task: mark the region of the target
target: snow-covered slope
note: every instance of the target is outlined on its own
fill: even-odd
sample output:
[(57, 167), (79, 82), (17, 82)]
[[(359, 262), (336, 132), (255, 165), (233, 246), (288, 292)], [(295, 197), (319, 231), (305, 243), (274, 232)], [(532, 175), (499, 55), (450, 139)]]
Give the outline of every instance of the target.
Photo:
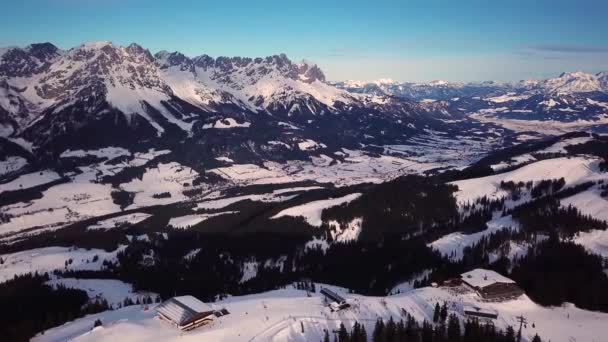
[(454, 182), (453, 184), (458, 186), (459, 190), (456, 194), (458, 202), (462, 204), (471, 203), (476, 199), (486, 196), (489, 198), (501, 198), (506, 196), (508, 193), (500, 188), (501, 181), (526, 182), (530, 181), (537, 182), (541, 180), (565, 178), (566, 186), (570, 186), (582, 183), (582, 182), (608, 179), (608, 174), (600, 172), (599, 167), (600, 159), (589, 157), (576, 157), (566, 157), (543, 160), (532, 163), (512, 171), (491, 176), (471, 179)]
[[(68, 340), (75, 341), (112, 341), (118, 338), (133, 341), (221, 341), (226, 342), (249, 341), (322, 341), (325, 329), (332, 335), (342, 323), (350, 329), (355, 321), (365, 325), (369, 337), (378, 318), (399, 320), (403, 318), (402, 309), (421, 322), (425, 320), (432, 321), (434, 304), (447, 301), (449, 313), (455, 313), (464, 322), (463, 306), (470, 305), (497, 311), (499, 316), (494, 322), (497, 327), (504, 329), (508, 326), (516, 326), (516, 316), (524, 315), (529, 323), (522, 331), (523, 338), (530, 340), (537, 333), (545, 340), (556, 342), (583, 341), (596, 341), (607, 332), (604, 322), (608, 319), (608, 315), (578, 309), (572, 305), (550, 308), (544, 308), (534, 303), (525, 295), (517, 299), (499, 303), (482, 302), (474, 292), (462, 288), (457, 291), (446, 288), (423, 288), (388, 297), (371, 297), (349, 294), (343, 289), (329, 287), (346, 297), (352, 308), (332, 313), (318, 292), (308, 296), (306, 291), (287, 289), (240, 297), (233, 297), (211, 304), (214, 309), (226, 309), (231, 313), (217, 319), (210, 325), (187, 332), (183, 332), (156, 318), (153, 307), (149, 309), (133, 306), (89, 316), (50, 330), (33, 338), (35, 342)], [(100, 319), (104, 326), (93, 329), (93, 321)]]

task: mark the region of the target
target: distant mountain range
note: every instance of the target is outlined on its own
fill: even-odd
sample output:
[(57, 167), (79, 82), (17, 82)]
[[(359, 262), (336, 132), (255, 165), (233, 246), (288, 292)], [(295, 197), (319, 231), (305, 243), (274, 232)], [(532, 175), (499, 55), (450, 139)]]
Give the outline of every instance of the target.
[[(49, 43), (33, 44), (24, 48), (7, 48), (0, 50), (0, 135), (30, 151), (58, 153), (68, 148), (86, 147), (90, 148), (110, 145), (127, 146), (143, 142), (162, 144), (190, 139), (204, 146), (219, 133), (217, 128), (241, 128), (230, 132), (246, 138), (232, 140), (230, 144), (249, 144), (244, 150), (260, 152), (290, 148), (307, 139), (322, 139), (330, 135), (333, 143), (355, 146), (365, 134), (393, 140), (415, 131), (415, 126), (443, 126), (441, 119), (448, 115), (444, 110), (392, 97), (352, 93), (327, 83), (320, 68), (311, 62), (294, 63), (283, 54), (263, 58), (221, 57), (215, 59), (206, 55), (190, 58), (178, 52), (160, 52), (154, 55), (139, 45), (118, 46), (108, 42), (91, 42), (63, 51)], [(268, 141), (282, 142), (269, 146)]]
[[(527, 130), (520, 127), (516, 129), (500, 120), (550, 120), (563, 123), (584, 121), (586, 127), (601, 131), (608, 108), (608, 74), (565, 73), (556, 78), (540, 81), (524, 81), (512, 84), (491, 82), (475, 83), (456, 83), (441, 81), (426, 83), (400, 83), (389, 80), (329, 83), (318, 65), (307, 61), (295, 63), (282, 54), (262, 58), (198, 56), (191, 58), (177, 52), (162, 51), (155, 54), (136, 44), (120, 46), (107, 42), (89, 42), (64, 51), (49, 43), (33, 44), (23, 48), (0, 48), (0, 144), (2, 150), (49, 157), (56, 156), (68, 149), (145, 145), (162, 148), (194, 143), (213, 155), (226, 153), (245, 161), (299, 159), (325, 151), (334, 152), (344, 148), (369, 148), (373, 146), (403, 144), (413, 137), (434, 130), (450, 136), (460, 135), (479, 136), (499, 134), (504, 137)], [(578, 127), (559, 128), (561, 133)]]
[(535, 92), (545, 94), (568, 94), (579, 93), (608, 92), (608, 72), (601, 72), (594, 75), (578, 71), (580, 72), (565, 72), (557, 77), (543, 80), (524, 80), (512, 83), (491, 81), (463, 83), (440, 80), (425, 83), (403, 82), (398, 82), (391, 79), (381, 79), (374, 81), (347, 81), (333, 83), (336, 87), (357, 93), (361, 93), (381, 95), (389, 95), (418, 100), (428, 99), (447, 100), (456, 96), (477, 96), (490, 95), (497, 92)]

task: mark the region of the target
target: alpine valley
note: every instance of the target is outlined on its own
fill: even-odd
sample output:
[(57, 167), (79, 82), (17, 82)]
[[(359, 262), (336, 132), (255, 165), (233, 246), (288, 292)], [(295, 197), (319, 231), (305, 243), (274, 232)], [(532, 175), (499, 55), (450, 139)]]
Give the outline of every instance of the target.
[[(490, 331), (469, 324), (468, 329), (484, 331), (476, 341), (515, 341), (509, 336), (522, 325), (522, 341), (599, 341), (608, 334), (608, 101), (608, 73), (565, 72), (553, 78), (510, 83), (398, 82), (390, 80), (329, 82), (320, 67), (309, 61), (294, 62), (283, 54), (260, 58), (187, 56), (179, 52), (152, 52), (136, 44), (121, 47), (110, 42), (90, 42), (64, 51), (49, 43), (0, 49), (0, 304), (21, 310), (0, 310), (0, 335), (4, 341), (110, 341), (122, 336), (125, 340), (286, 341), (320, 341), (330, 334), (360, 336), (362, 326), (371, 340), (380, 323), (410, 331), (411, 335), (381, 341), (453, 341), (439, 337), (445, 325), (434, 318), (435, 304), (445, 304), (451, 327), (466, 328), (466, 306), (499, 313)], [(191, 295), (231, 313), (187, 334), (155, 318), (148, 307), (177, 295)], [(446, 285), (470, 270), (509, 277), (525, 294), (502, 301), (486, 301), (468, 287)], [(351, 308), (335, 311), (322, 303), (321, 286), (346, 296)]]

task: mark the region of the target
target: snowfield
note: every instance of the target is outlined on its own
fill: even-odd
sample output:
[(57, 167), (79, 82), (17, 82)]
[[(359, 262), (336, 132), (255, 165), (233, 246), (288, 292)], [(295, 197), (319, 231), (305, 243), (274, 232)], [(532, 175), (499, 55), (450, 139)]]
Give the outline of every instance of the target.
[(133, 213), (108, 219), (100, 221), (93, 225), (86, 228), (90, 230), (99, 229), (111, 229), (124, 224), (136, 224), (152, 216), (152, 215), (144, 213)]
[(114, 279), (88, 279), (66, 278), (59, 278), (48, 281), (47, 284), (54, 286), (61, 285), (70, 288), (78, 289), (86, 291), (91, 300), (100, 299), (104, 299), (114, 308), (118, 308), (119, 304), (122, 304), (125, 298), (131, 298), (134, 302), (138, 299), (142, 299), (149, 295), (151, 299), (155, 299), (157, 294), (149, 292), (135, 292), (130, 284)]
[[(108, 252), (98, 249), (90, 249), (59, 247), (47, 247), (9, 254), (1, 255), (0, 256), (5, 261), (0, 266), (0, 283), (11, 279), (16, 275), (20, 275), (35, 272), (41, 273), (64, 269), (71, 270), (101, 270), (104, 260), (115, 261), (117, 253), (123, 248), (120, 248), (112, 252)], [(68, 260), (72, 260), (71, 264)]]
[(428, 246), (438, 251), (443, 255), (448, 257), (455, 261), (463, 259), (463, 252), (466, 247), (472, 246), (479, 242), (484, 236), (488, 236), (496, 232), (506, 228), (518, 230), (520, 226), (518, 222), (514, 221), (510, 215), (488, 221), (487, 224), (488, 228), (483, 231), (471, 234), (464, 234), (460, 232), (457, 232), (446, 235), (432, 242)]
[(332, 207), (348, 203), (360, 197), (362, 193), (354, 193), (342, 197), (315, 201), (293, 207), (283, 210), (270, 218), (275, 219), (286, 216), (298, 217), (302, 217), (311, 225), (319, 228), (322, 224), (321, 214), (323, 210)]
[[(188, 199), (182, 192), (190, 186), (193, 180), (199, 176), (199, 173), (188, 167), (182, 165), (176, 162), (171, 162), (166, 164), (160, 162), (156, 168), (148, 168), (141, 179), (134, 179), (128, 183), (121, 184), (121, 188), (127, 191), (136, 192), (134, 202), (128, 209), (136, 208), (159, 204), (168, 204)], [(172, 195), (167, 198), (153, 198), (155, 194), (165, 193), (168, 192)]]
[[(463, 306), (468, 305), (497, 311), (499, 316), (493, 323), (499, 328), (517, 325), (516, 316), (524, 315), (529, 323), (523, 330), (523, 339), (530, 340), (537, 333), (546, 341), (559, 342), (582, 341), (599, 342), (608, 331), (606, 324), (608, 314), (585, 311), (568, 304), (561, 307), (544, 308), (534, 303), (525, 295), (515, 300), (497, 303), (482, 302), (475, 293), (462, 287), (456, 289), (444, 288), (422, 288), (387, 297), (373, 297), (349, 294), (343, 289), (327, 286), (344, 296), (352, 307), (338, 312), (331, 312), (319, 293), (311, 293), (309, 297), (306, 292), (290, 288), (252, 295), (230, 298), (211, 304), (214, 309), (226, 308), (231, 314), (215, 319), (212, 324), (187, 332), (183, 332), (156, 318), (154, 310), (133, 306), (88, 316), (52, 329), (36, 336), (33, 341), (37, 342), (72, 341), (92, 341), (96, 342), (121, 340), (136, 341), (216, 341), (220, 342), (255, 341), (321, 341), (325, 330), (335, 331), (342, 322), (349, 328), (357, 321), (365, 325), (369, 337), (377, 319), (402, 319), (402, 308), (420, 322), (425, 319), (431, 321), (435, 303), (448, 302), (449, 313), (456, 313), (463, 322)], [(92, 329), (95, 319), (100, 319), (104, 326)], [(325, 285), (317, 284), (317, 289)]]
[(120, 207), (114, 203), (111, 197), (111, 185), (92, 183), (85, 173), (76, 177), (72, 182), (60, 184), (52, 187), (43, 192), (43, 197), (29, 202), (20, 202), (0, 208), (0, 212), (12, 215), (11, 221), (0, 224), (0, 234), (18, 231), (33, 227), (58, 228), (74, 222), (93, 217), (100, 216), (120, 211)]
[(4, 160), (0, 161), (0, 177), (10, 173), (18, 171), (27, 165), (27, 160), (21, 157), (13, 156), (9, 156), (11, 157), (8, 157)]
[(7, 191), (11, 191), (16, 190), (25, 189), (48, 183), (52, 182), (56, 180), (60, 179), (60, 177), (56, 172), (48, 170), (37, 172), (22, 175), (15, 179), (9, 182), (0, 184), (0, 193)]
[(567, 186), (579, 184), (588, 181), (594, 181), (604, 179), (608, 179), (608, 174), (599, 171), (599, 159), (595, 158), (577, 157), (568, 158), (567, 157), (543, 160), (530, 164), (509, 172), (485, 177), (458, 181), (451, 183), (458, 186), (459, 190), (455, 195), (459, 204), (473, 203), (473, 201), (484, 196), (495, 199), (505, 197), (508, 193), (499, 187), (501, 181), (511, 181), (516, 182), (539, 181), (545, 179), (555, 179), (564, 178)]
[(174, 228), (181, 228), (183, 229), (191, 227), (212, 217), (223, 215), (238, 213), (235, 211), (228, 211), (224, 212), (209, 214), (195, 214), (176, 217), (171, 218), (168, 225)]
[(588, 232), (579, 232), (573, 240), (576, 243), (585, 247), (589, 252), (597, 254), (604, 258), (608, 258), (608, 230), (592, 230)]
[(591, 188), (591, 189), (561, 200), (561, 204), (565, 206), (571, 205), (580, 210), (582, 214), (591, 216), (597, 219), (608, 221), (608, 198), (603, 198), (600, 194), (601, 191), (595, 188)]

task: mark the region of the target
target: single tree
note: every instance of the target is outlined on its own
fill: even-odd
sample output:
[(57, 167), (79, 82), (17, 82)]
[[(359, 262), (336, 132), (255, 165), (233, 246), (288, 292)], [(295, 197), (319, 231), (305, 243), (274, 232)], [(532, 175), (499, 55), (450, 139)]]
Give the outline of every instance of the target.
[(433, 318), (433, 322), (436, 323), (439, 321), (440, 315), (440, 308), (439, 303), (436, 303), (434, 310)]

